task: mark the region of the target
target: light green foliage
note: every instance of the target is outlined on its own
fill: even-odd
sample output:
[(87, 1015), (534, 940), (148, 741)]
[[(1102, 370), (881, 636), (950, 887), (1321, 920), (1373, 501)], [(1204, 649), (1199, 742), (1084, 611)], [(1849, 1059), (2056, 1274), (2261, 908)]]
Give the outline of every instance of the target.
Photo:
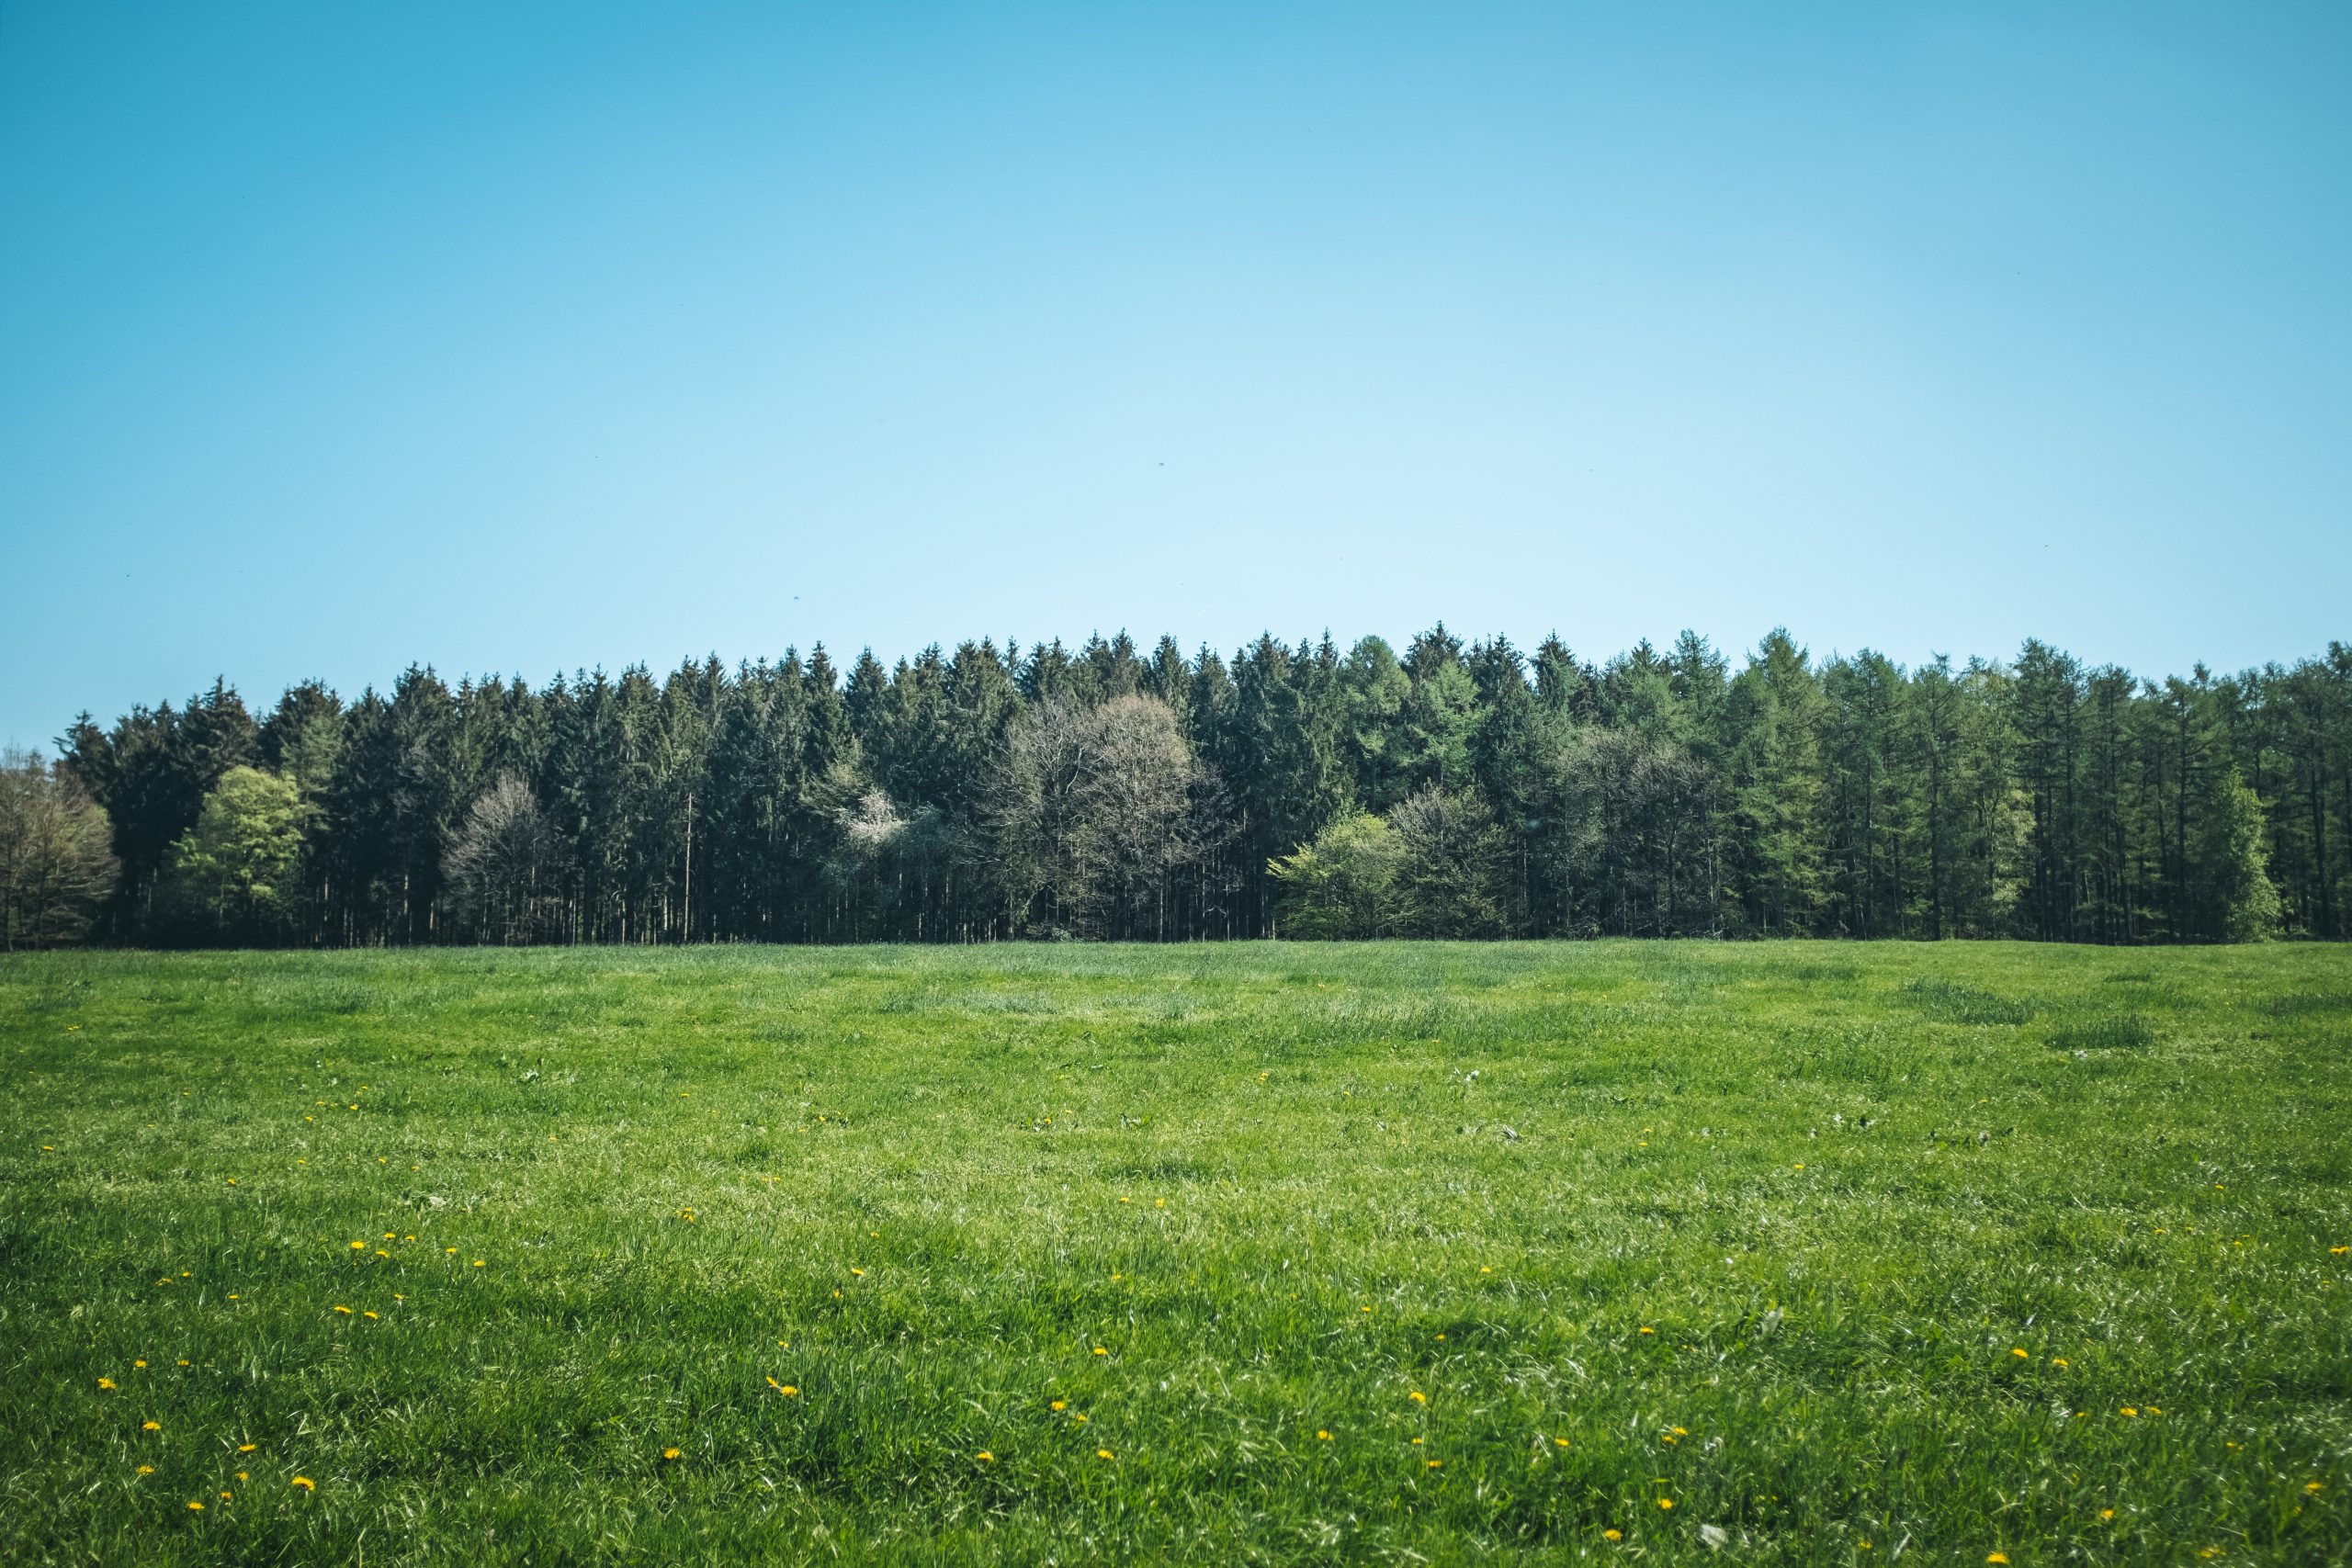
[(0, 1427), (9, 1440), (1, 1562), (115, 1563), (1378, 1562), (1942, 1563), (2336, 1562), (2352, 1523), (2352, 954), (2303, 943), (2121, 953), (2056, 945), (1384, 944), (32, 954), (0, 960)]
[(2219, 905), (2217, 923), (2222, 940), (2230, 942), (2259, 941), (2276, 932), (2280, 912), (2279, 899), (2267, 873), (2264, 816), (2259, 799), (2233, 768), (2214, 792), (2205, 828), (2204, 857), (2208, 869), (2208, 879)]
[(1500, 934), (1509, 888), (1508, 841), (1485, 803), (1474, 794), (1456, 795), (1430, 786), (1400, 802), (1387, 818), (1358, 813), (1333, 823), (1296, 853), (1270, 861), (1267, 871), (1281, 889), (1282, 932), (1304, 940), (1356, 939), (1395, 935), (1487, 938)]
[(1399, 773), (1407, 786), (1414, 791), (1432, 787), (1459, 792), (1473, 783), (1471, 744), (1478, 724), (1475, 682), (1457, 657), (1431, 653), (1421, 658), (1401, 712), (1395, 744)]
[(1267, 870), (1281, 886), (1281, 930), (1288, 936), (1307, 940), (1365, 938), (1390, 935), (1396, 930), (1398, 911), (1396, 884), (1403, 859), (1403, 845), (1382, 818), (1361, 812), (1333, 823), (1295, 854), (1272, 861)]
[(264, 918), (279, 904), (300, 853), (306, 812), (296, 781), (242, 766), (229, 769), (204, 802), (195, 827), (175, 845), (174, 866), (196, 898), (224, 926), (244, 919)]
[(80, 939), (112, 884), (118, 867), (108, 849), (109, 827), (105, 812), (91, 802), (74, 780), (28, 751), (0, 750), (0, 950), (50, 946)]

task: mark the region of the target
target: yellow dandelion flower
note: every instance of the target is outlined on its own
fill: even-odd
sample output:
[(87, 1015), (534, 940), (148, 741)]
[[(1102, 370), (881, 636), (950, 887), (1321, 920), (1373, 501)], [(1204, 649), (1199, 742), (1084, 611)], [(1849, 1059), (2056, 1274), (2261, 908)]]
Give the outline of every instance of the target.
[(1995, 1551), (1988, 1554), (1985, 1560), (1988, 1564), (2007, 1564), (2010, 1561), (2005, 1554), (1998, 1551)]
[(1067, 1406), (1067, 1402), (1062, 1400), (1055, 1400), (1050, 1402), (1049, 1407), (1052, 1411), (1058, 1412), (1064, 1410)]
[(800, 1391), (795, 1385), (784, 1384), (779, 1387), (778, 1391), (784, 1397), (796, 1397)]
[(1622, 1533), (1618, 1529), (1611, 1528), (1602, 1530), (1602, 1539), (1612, 1542), (1622, 1540)]
[(1426, 1468), (1431, 1471), (1442, 1468), (1443, 1461), (1432, 1459), (1427, 1461)]
[(227, 1179), (227, 1185), (234, 1186), (238, 1184), (237, 1179)]
[(364, 1241), (355, 1240), (349, 1243), (350, 1249), (356, 1251), (366, 1251), (366, 1245)]
[(1412, 1391), (1408, 1397), (1418, 1404), (1426, 1404), (1428, 1401), (1426, 1394), (1419, 1391)]
[(115, 1390), (118, 1386), (110, 1378), (101, 1377), (96, 1380), (97, 1387), (101, 1390)]
[(663, 1449), (662, 1457), (666, 1461), (676, 1461), (682, 1457), (682, 1450), (673, 1446)]
[(454, 1255), (459, 1250), (454, 1247), (445, 1247), (445, 1255)]
[(1655, 1334), (1655, 1327), (1645, 1325), (1638, 1328), (1638, 1335), (1650, 1336)]
[(290, 1484), (309, 1492), (315, 1492), (316, 1484), (314, 1481), (305, 1476), (298, 1475), (291, 1479)]
[(1675, 1506), (1672, 1498), (1661, 1497), (1657, 1500), (1659, 1508), (1666, 1511), (1670, 1511)]
[(2137, 1417), (2140, 1413), (2139, 1408), (2127, 1405), (2120, 1408), (2120, 1413), (2126, 1417)]
[(1098, 1449), (1097, 1452), (1098, 1458), (1106, 1461), (1111, 1461), (1114, 1457), (1112, 1451), (1107, 1449)]
[(2337, 1256), (2344, 1256), (2352, 1252), (2352, 1245), (2333, 1247), (2329, 1250), (2331, 1255)]
[(179, 1359), (176, 1363), (179, 1366), (185, 1368), (189, 1367), (193, 1364), (188, 1359)]
[(351, 1316), (353, 1310), (345, 1305), (337, 1304), (332, 1309), (335, 1314)]
[(134, 1359), (132, 1364), (135, 1370), (144, 1370), (148, 1364), (144, 1359)]
[(1553, 1440), (1556, 1448), (1566, 1449), (1570, 1446), (1569, 1439), (1564, 1437), (1555, 1437)]
[(137, 1467), (135, 1473), (142, 1476), (153, 1473), (153, 1466), (143, 1464)]
[(2116, 1511), (2112, 1506), (2099, 1510), (2098, 1517), (2103, 1520), (2110, 1520), (2115, 1517)]
[(1092, 1354), (1099, 1357), (1107, 1357), (1108, 1352), (1106, 1348), (1097, 1346), (1093, 1348)]
[(153, 1420), (148, 1420), (142, 1424), (142, 1430), (153, 1432), (162, 1430), (160, 1422)]
[(2067, 1369), (2071, 1364), (2064, 1357), (2054, 1357), (2050, 1359), (2052, 1365), (2062, 1370)]
[(2015, 1358), (2022, 1359), (2030, 1359), (2030, 1353), (2022, 1348), (2013, 1348), (2010, 1353)]
[(986, 1462), (993, 1462), (996, 1457), (989, 1450), (978, 1450), (975, 1456), (977, 1461)]
[(225, 1489), (219, 1492), (219, 1497), (224, 1501), (228, 1501), (232, 1500), (232, 1495), (231, 1492)]
[(1422, 1446), (1425, 1440), (1422, 1437), (1415, 1437), (1408, 1440), (1412, 1446)]
[(236, 1451), (242, 1453), (255, 1451), (257, 1445), (251, 1442), (238, 1445)]
[(372, 1310), (368, 1310), (360, 1314), (368, 1319), (379, 1319), (379, 1314), (376, 1312)]
[(395, 1233), (382, 1233), (382, 1239), (387, 1240), (393, 1240), (397, 1238)]
[(2308, 1495), (2315, 1495), (2324, 1489), (2324, 1483), (2313, 1481), (2306, 1483), (2304, 1489)]
[(249, 1472), (243, 1471), (235, 1472), (235, 1478), (239, 1483), (243, 1483), (249, 1481)]
[(1315, 1434), (1317, 1440), (1329, 1441), (1333, 1440), (1332, 1434), (1327, 1429), (1318, 1429)]
[(191, 1500), (187, 1502), (187, 1506), (190, 1511), (198, 1512), (204, 1511), (205, 1505), (201, 1501)]
[(478, 1269), (485, 1267), (485, 1260), (478, 1258), (471, 1261), (471, 1266)]

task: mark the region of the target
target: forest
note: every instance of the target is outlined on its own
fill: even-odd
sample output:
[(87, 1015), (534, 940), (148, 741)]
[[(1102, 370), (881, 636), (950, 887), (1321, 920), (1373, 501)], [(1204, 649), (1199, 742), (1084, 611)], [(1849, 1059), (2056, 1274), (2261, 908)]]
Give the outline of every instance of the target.
[(1466, 643), (1440, 625), (1408, 643), (1258, 640), (1230, 656), (1096, 636), (1080, 647), (981, 640), (885, 665), (867, 652), (843, 672), (822, 649), (727, 668), (718, 659), (552, 679), (446, 679), (420, 665), (350, 701), (311, 681), (257, 714), (228, 682), (102, 724), (81, 715), (49, 760), (19, 752), (0, 773), (0, 906), (7, 944), (309, 945), (1436, 937), (2016, 938), (2120, 944), (2352, 935), (2352, 646), (2261, 671), (2143, 680), (2029, 640), (2013, 660), (1900, 666), (1875, 652), (1817, 659), (1781, 631), (1735, 664), (1695, 633), (1589, 663), (1551, 637), (1528, 655), (1500, 637)]

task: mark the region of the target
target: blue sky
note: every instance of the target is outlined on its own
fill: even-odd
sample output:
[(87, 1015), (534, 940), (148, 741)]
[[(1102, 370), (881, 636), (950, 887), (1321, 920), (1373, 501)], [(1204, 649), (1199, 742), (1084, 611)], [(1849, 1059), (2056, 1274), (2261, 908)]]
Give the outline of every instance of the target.
[(2030, 633), (2146, 673), (2295, 658), (2352, 629), (2352, 6), (2338, 5), (1470, 6), (122, 6), (0, 0), (0, 739), (43, 741), (85, 706), (107, 716), (230, 676), (258, 705), (307, 674), (353, 692), (412, 662), (525, 673), (827, 645), (897, 656), (934, 639), (1168, 631), (1227, 648), (1254, 634), (1559, 633), (1591, 656), (1693, 626), (1736, 651), (1781, 623), (1816, 650), (2007, 655)]

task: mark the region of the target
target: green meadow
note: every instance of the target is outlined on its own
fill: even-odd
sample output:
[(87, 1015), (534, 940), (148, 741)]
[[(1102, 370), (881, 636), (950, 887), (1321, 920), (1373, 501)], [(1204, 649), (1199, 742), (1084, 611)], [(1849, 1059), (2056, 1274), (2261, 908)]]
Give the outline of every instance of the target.
[(0, 1559), (23, 1563), (1122, 1562), (2321, 1563), (2352, 1557), (2352, 951), (2319, 945), (2192, 949), (1605, 942), (45, 954), (0, 959)]

